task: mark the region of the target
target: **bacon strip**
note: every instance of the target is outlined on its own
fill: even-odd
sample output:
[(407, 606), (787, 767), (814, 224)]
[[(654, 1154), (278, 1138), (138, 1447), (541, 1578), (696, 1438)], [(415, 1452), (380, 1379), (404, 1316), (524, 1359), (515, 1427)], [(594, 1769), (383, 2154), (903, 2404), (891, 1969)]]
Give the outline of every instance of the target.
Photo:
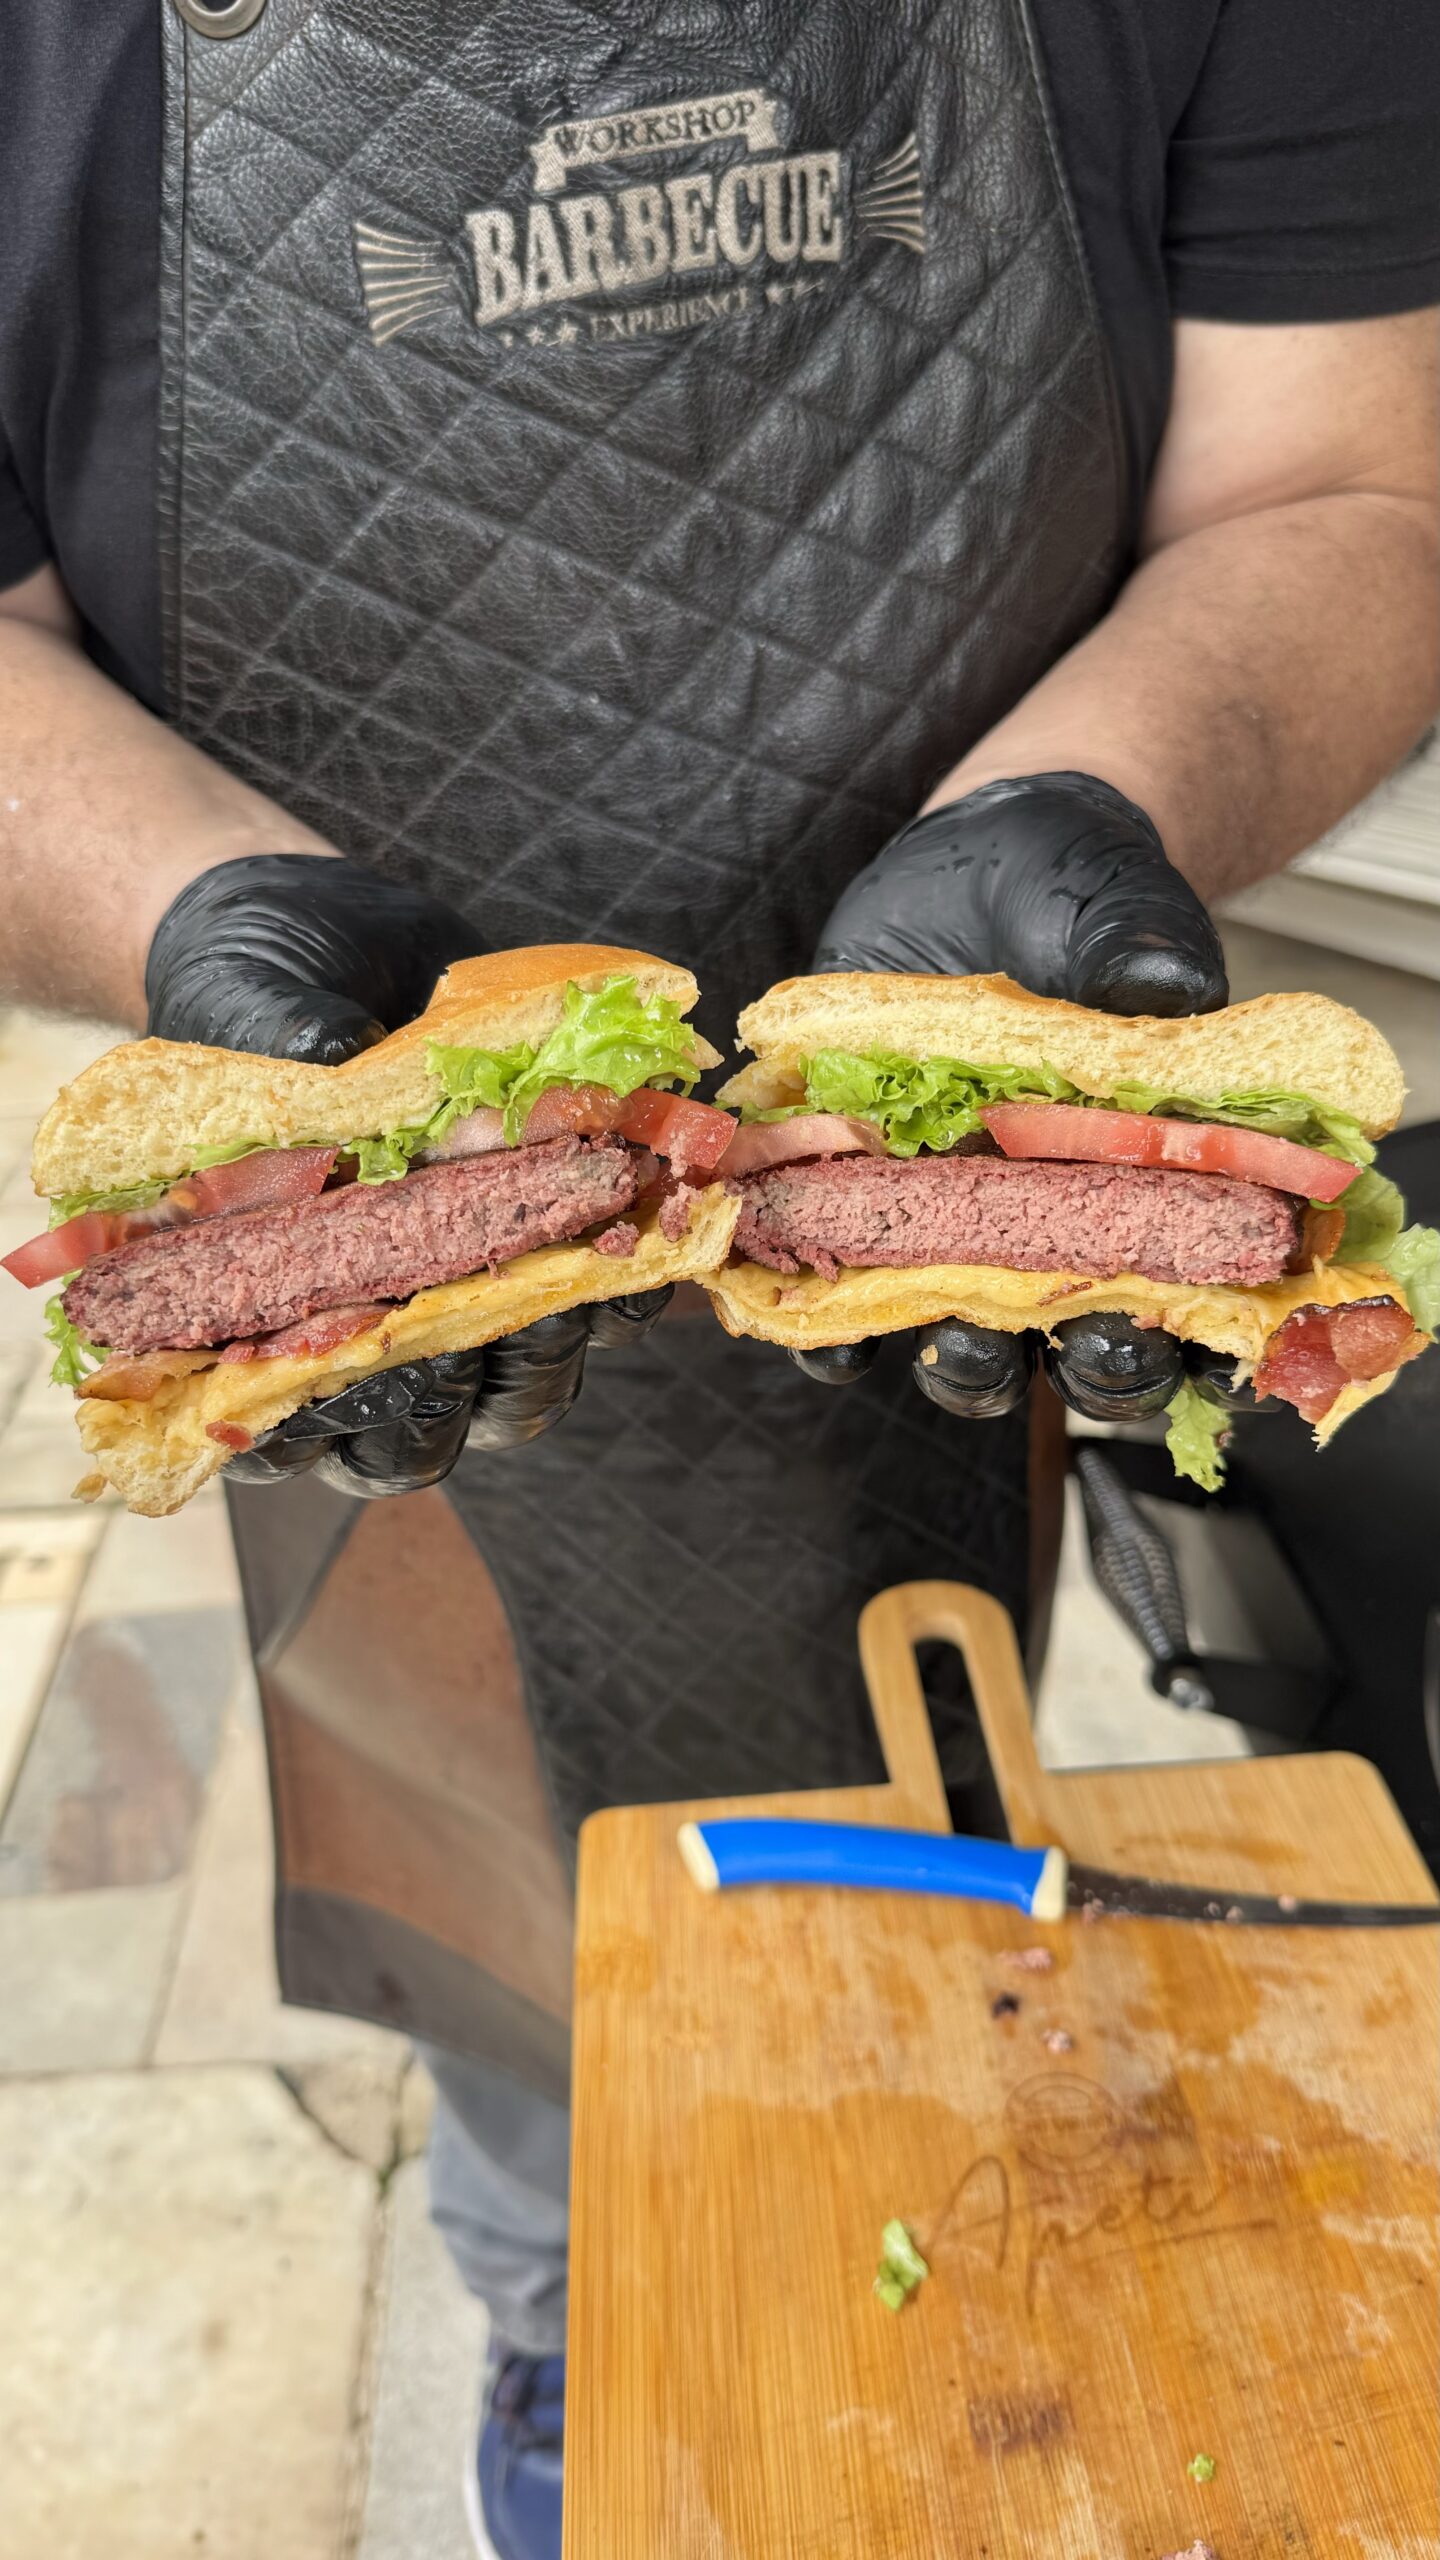
[(222, 1363), (300, 1356), (314, 1356), (330, 1350), (377, 1324), (389, 1310), (382, 1304), (354, 1304), (321, 1311), (267, 1334), (231, 1343), (220, 1355)]
[(1253, 1379), (1255, 1393), (1291, 1403), (1311, 1424), (1321, 1422), (1347, 1383), (1381, 1378), (1425, 1349), (1428, 1337), (1415, 1327), (1406, 1309), (1390, 1297), (1376, 1297), (1331, 1307), (1308, 1305), (1292, 1311), (1267, 1344)]
[(147, 1401), (153, 1397), (163, 1383), (213, 1364), (217, 1355), (209, 1349), (174, 1350), (136, 1354), (110, 1353), (100, 1368), (85, 1379), (77, 1390), (79, 1396), (113, 1400)]
[(248, 1452), (254, 1445), (254, 1436), (243, 1426), (232, 1422), (216, 1421), (206, 1425), (206, 1435), (233, 1454)]

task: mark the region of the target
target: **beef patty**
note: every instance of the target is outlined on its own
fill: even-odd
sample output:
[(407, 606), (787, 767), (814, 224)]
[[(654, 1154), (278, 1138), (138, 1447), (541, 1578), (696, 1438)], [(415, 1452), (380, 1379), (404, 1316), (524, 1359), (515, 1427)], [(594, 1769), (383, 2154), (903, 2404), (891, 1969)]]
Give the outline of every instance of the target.
[(944, 1156), (906, 1161), (854, 1156), (776, 1166), (741, 1180), (742, 1207), (734, 1242), (740, 1256), (789, 1274), (808, 1264), (829, 1279), (841, 1268), (976, 1264), (1031, 1271), (1067, 1271), (1105, 1280), (1128, 1272), (1160, 1281), (1253, 1285), (1278, 1279), (1299, 1242), (1300, 1207), (1280, 1193), (1227, 1176), (1117, 1165)]
[(348, 1185), (286, 1207), (221, 1215), (139, 1238), (96, 1258), (81, 1271), (65, 1293), (66, 1313), (89, 1339), (127, 1353), (222, 1344), (278, 1329), (332, 1306), (405, 1299), (421, 1289), (462, 1278), (550, 1243), (566, 1241), (631, 1207), (639, 1184), (635, 1159), (622, 1142), (565, 1138), (417, 1171), (385, 1185)]

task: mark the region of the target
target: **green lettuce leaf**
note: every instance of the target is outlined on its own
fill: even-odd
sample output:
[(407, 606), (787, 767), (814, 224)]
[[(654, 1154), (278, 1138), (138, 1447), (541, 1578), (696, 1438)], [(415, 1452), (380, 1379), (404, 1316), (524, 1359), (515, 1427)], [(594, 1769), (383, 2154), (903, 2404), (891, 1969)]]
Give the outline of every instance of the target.
[[(51, 1382), (76, 1389), (90, 1370), (100, 1365), (107, 1354), (90, 1342), (69, 1319), (65, 1311), (62, 1295), (56, 1294), (45, 1302), (43, 1331), (58, 1352), (50, 1370)], [(68, 1274), (65, 1286), (76, 1274)]]
[(644, 1086), (692, 1088), (699, 1075), (694, 1058), (694, 1037), (676, 1001), (658, 996), (644, 1003), (637, 997), (634, 978), (616, 977), (588, 995), (572, 982), (566, 991), (562, 1020), (537, 1049), (522, 1045), (500, 1052), (431, 1043), (426, 1062), (448, 1097), (424, 1132), (420, 1143), (434, 1143), (454, 1121), (480, 1105), (504, 1110), (506, 1144), (519, 1144), (529, 1113), (544, 1091), (559, 1084), (602, 1086), (622, 1098)]
[(122, 1211), (146, 1207), (158, 1200), (176, 1177), (166, 1177), (127, 1187), (90, 1193), (80, 1192), (56, 1196), (50, 1202), (47, 1226), (52, 1229), (87, 1211)]
[(1400, 1236), (1405, 1214), (1404, 1202), (1397, 1185), (1372, 1167), (1361, 1171), (1345, 1189), (1338, 1204), (1345, 1212), (1345, 1226), (1334, 1259), (1347, 1262), (1383, 1261)]
[(1362, 1166), (1372, 1163), (1375, 1150), (1353, 1117), (1303, 1094), (1275, 1088), (1225, 1094), (1209, 1099), (1136, 1084), (1121, 1084), (1105, 1106), (1167, 1117), (1185, 1117), (1246, 1127), (1308, 1145)]
[(1370, 1165), (1375, 1150), (1353, 1117), (1304, 1095), (1277, 1088), (1205, 1098), (1137, 1084), (1122, 1084), (1108, 1097), (1087, 1096), (1052, 1068), (978, 1064), (943, 1058), (918, 1062), (882, 1052), (864, 1056), (823, 1050), (804, 1063), (805, 1103), (763, 1111), (745, 1108), (744, 1120), (779, 1120), (803, 1109), (855, 1114), (878, 1122), (891, 1152), (910, 1157), (923, 1145), (939, 1152), (980, 1128), (980, 1107), (999, 1100), (1041, 1098), (1083, 1105), (1222, 1122), (1282, 1136), (1362, 1166)]
[(1229, 1416), (1187, 1377), (1166, 1409), (1169, 1426), (1165, 1442), (1177, 1474), (1194, 1482), (1207, 1492), (1219, 1490), (1224, 1478), (1223, 1446), (1230, 1427)]
[[(941, 1152), (981, 1128), (980, 1106), (1002, 1099), (1037, 1097), (1055, 1100), (1079, 1100), (1076, 1089), (1049, 1067), (982, 1066), (938, 1057), (920, 1063), (892, 1054), (859, 1055), (824, 1049), (805, 1062), (806, 1109), (866, 1117), (879, 1125), (890, 1153), (912, 1158), (922, 1146)], [(746, 1116), (779, 1117), (776, 1113)]]
[[(52, 1228), (85, 1211), (120, 1211), (148, 1207), (183, 1176), (179, 1173), (111, 1191), (63, 1195), (51, 1201), (48, 1225)], [(267, 1150), (274, 1142), (260, 1138), (220, 1147), (198, 1149), (187, 1171), (199, 1171), (227, 1163), (254, 1152)]]
[(881, 2261), (874, 2283), (874, 2291), (887, 2309), (899, 2311), (909, 2296), (929, 2274), (929, 2266), (920, 2254), (903, 2222), (893, 2218), (883, 2228)]
[(1379, 1264), (1401, 1287), (1416, 1325), (1429, 1332), (1440, 1330), (1440, 1230), (1419, 1225), (1405, 1226), (1405, 1203), (1397, 1185), (1372, 1167), (1360, 1172), (1342, 1195), (1346, 1223), (1335, 1258), (1339, 1262)]
[(1385, 1268), (1403, 1289), (1415, 1325), (1433, 1334), (1440, 1331), (1440, 1230), (1416, 1224), (1402, 1230), (1382, 1258)]

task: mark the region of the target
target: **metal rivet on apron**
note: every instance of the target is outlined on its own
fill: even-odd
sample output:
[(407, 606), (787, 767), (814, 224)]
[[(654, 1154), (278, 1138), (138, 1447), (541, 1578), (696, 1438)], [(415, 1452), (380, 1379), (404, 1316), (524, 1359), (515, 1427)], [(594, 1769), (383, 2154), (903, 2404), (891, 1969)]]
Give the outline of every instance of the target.
[(210, 5), (210, 0), (173, 0), (173, 4), (183, 21), (196, 32), (211, 38), (233, 37), (248, 31), (258, 21), (266, 5), (266, 0), (216, 0), (216, 5)]

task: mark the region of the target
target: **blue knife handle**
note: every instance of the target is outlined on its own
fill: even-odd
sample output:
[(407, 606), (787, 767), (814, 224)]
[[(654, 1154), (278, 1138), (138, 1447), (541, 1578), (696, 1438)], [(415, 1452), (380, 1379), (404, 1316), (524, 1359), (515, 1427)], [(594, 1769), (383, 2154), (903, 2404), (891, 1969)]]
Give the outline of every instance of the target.
[(1065, 1911), (1067, 1861), (1059, 1849), (1027, 1849), (988, 1839), (793, 1820), (740, 1817), (681, 1826), (680, 1853), (696, 1882), (709, 1891), (756, 1884), (826, 1886), (909, 1892), (1008, 1904), (1039, 1920), (1060, 1919)]

